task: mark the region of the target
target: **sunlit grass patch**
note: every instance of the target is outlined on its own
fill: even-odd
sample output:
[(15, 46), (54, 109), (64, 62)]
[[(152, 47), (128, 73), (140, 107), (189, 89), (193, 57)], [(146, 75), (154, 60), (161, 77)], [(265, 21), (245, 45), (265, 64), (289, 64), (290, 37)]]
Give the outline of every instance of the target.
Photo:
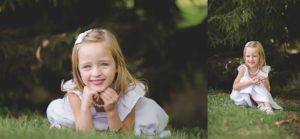
[(259, 110), (255, 108), (251, 108), (243, 106), (237, 106), (230, 100), (229, 95), (220, 95), (212, 93), (208, 95), (208, 137), (212, 139), (216, 139), (220, 138), (224, 139), (241, 138), (257, 138), (255, 139), (266, 138), (278, 139), (287, 138), (300, 138), (298, 129), (293, 123), (287, 124), (283, 126), (276, 126), (275, 122), (288, 119), (292, 113), (296, 113), (299, 117), (300, 113), (300, 106), (296, 104), (292, 103), (284, 103), (278, 98), (274, 99), (279, 105), (283, 106), (284, 110), (282, 111), (275, 111), (275, 113), (271, 115), (267, 115), (266, 113)]

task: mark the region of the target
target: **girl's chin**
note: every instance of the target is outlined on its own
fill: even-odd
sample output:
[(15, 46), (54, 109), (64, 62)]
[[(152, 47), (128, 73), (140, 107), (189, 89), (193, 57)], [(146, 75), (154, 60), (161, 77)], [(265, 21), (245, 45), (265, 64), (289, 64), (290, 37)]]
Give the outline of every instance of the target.
[(103, 86), (91, 86), (91, 90), (92, 88), (94, 91), (101, 92), (102, 92), (107, 88)]
[(255, 67), (257, 65), (253, 64), (246, 64), (250, 67)]

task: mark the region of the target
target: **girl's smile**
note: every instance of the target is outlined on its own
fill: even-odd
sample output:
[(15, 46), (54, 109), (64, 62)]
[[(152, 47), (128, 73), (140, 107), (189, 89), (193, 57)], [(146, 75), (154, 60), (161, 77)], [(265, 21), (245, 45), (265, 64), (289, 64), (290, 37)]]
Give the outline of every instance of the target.
[(248, 65), (255, 65), (255, 62), (253, 61), (248, 61), (248, 63), (247, 61)]
[(102, 80), (89, 80), (90, 83), (95, 85), (99, 85), (104, 84), (102, 83), (106, 80), (104, 79), (100, 79)]

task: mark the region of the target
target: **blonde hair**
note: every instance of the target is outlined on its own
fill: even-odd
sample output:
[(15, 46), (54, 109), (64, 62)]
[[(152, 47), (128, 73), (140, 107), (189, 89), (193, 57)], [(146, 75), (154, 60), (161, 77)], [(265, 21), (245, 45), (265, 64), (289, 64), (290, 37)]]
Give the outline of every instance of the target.
[(258, 52), (259, 56), (259, 69), (263, 68), (262, 67), (266, 65), (265, 55), (264, 50), (262, 44), (258, 41), (251, 41), (247, 42), (245, 46), (243, 52), (243, 57), (245, 62), (245, 54), (246, 48), (256, 48)]
[[(117, 71), (116, 76), (112, 84), (113, 89), (118, 93), (127, 93), (129, 86), (131, 89), (135, 88), (136, 84), (141, 82), (130, 74), (126, 66), (125, 59), (121, 50), (118, 42), (114, 34), (109, 31), (106, 29), (93, 29), (88, 31), (79, 43), (75, 43), (72, 54), (72, 69), (73, 79), (76, 85), (76, 88), (82, 91), (84, 87), (85, 86), (81, 77), (80, 74), (78, 66), (79, 61), (78, 58), (78, 52), (81, 47), (84, 47), (85, 42), (86, 43), (106, 43), (111, 53), (116, 64), (116, 67)], [(149, 90), (148, 89), (148, 88), (144, 82), (145, 87), (145, 91)]]

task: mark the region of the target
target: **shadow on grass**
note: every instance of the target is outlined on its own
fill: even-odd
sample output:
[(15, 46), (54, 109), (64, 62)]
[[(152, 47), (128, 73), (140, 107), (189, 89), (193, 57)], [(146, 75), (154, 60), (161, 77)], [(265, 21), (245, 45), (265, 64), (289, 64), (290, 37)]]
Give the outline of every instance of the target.
[(283, 105), (281, 102), (280, 105), (281, 103), (284, 110), (285, 111), (300, 111), (300, 105), (292, 102), (284, 101), (283, 100)]
[(24, 109), (20, 110), (7, 107), (0, 107), (0, 117), (4, 117), (17, 118), (24, 116), (24, 115), (29, 116), (38, 116), (46, 118), (45, 112), (43, 112), (36, 110)]

